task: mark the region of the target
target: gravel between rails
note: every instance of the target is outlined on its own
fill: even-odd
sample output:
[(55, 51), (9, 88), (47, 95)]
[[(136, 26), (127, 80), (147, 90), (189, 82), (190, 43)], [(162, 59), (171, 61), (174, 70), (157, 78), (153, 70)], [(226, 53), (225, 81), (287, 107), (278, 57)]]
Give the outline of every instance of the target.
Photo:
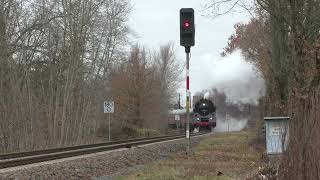
[[(22, 180), (26, 179), (31, 180), (64, 179), (77, 179), (109, 180), (116, 175), (124, 175), (142, 168), (149, 163), (153, 161), (167, 158), (170, 154), (182, 151), (185, 151), (186, 143), (186, 139), (180, 139), (178, 140), (173, 140), (162, 143), (157, 143), (124, 149), (81, 156), (48, 162), (44, 163), (40, 163), (13, 168), (11, 168), (0, 170), (0, 179), (15, 179)], [(192, 137), (190, 142), (193, 147), (202, 140), (213, 135), (211, 134), (207, 134), (202, 136)]]

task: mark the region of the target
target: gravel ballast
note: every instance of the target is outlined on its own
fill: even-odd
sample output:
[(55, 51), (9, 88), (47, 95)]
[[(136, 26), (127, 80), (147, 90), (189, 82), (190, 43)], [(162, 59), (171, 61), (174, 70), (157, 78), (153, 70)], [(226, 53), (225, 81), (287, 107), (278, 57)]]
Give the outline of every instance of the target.
[[(128, 149), (123, 149), (87, 155), (41, 163), (13, 168), (11, 168), (0, 170), (0, 179), (43, 179), (107, 179), (116, 175), (124, 175), (142, 168), (147, 164), (153, 161), (167, 158), (170, 154), (178, 152), (185, 151), (186, 147), (186, 139), (180, 139), (178, 140), (174, 140), (135, 147)], [(211, 134), (207, 134), (202, 136), (192, 137), (190, 142), (193, 147), (203, 139), (213, 135)]]

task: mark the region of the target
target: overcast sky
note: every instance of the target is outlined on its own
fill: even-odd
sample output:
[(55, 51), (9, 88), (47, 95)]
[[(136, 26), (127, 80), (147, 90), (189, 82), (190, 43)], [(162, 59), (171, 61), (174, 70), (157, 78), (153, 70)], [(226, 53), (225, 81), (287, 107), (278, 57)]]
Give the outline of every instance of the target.
[[(192, 94), (214, 87), (224, 91), (234, 100), (240, 100), (247, 101), (251, 99), (255, 99), (262, 93), (263, 81), (259, 78), (251, 65), (245, 62), (239, 51), (225, 58), (220, 57), (221, 50), (226, 46), (229, 36), (234, 32), (233, 25), (239, 22), (248, 22), (250, 16), (246, 13), (229, 14), (213, 19), (203, 15), (201, 11), (201, 6), (205, 1), (195, 0), (133, 0), (133, 10), (130, 22), (130, 26), (138, 35), (137, 42), (150, 48), (156, 48), (170, 41), (174, 42), (176, 46), (177, 57), (184, 65), (185, 59), (184, 48), (179, 45), (179, 10), (182, 8), (194, 8), (195, 12), (196, 34), (196, 45), (191, 50), (190, 75), (190, 88)], [(185, 97), (185, 81), (181, 85), (180, 91)]]

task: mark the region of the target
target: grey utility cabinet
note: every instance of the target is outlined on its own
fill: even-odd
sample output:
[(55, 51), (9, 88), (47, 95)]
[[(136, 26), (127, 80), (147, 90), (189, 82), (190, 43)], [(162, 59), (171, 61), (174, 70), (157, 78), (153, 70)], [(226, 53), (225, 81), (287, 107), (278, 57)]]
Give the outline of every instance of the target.
[(289, 122), (290, 118), (288, 117), (265, 117), (264, 120), (266, 124), (266, 140), (267, 154), (270, 155), (275, 155), (282, 154), (286, 149), (288, 144), (289, 136)]

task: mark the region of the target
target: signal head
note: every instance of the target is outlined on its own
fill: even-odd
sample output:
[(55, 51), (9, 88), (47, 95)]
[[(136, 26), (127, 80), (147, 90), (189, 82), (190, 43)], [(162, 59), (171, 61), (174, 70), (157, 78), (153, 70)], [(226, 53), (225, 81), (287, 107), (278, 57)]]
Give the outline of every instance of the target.
[(181, 46), (190, 47), (195, 45), (195, 34), (194, 15), (194, 10), (191, 8), (182, 8), (180, 11), (180, 44)]

